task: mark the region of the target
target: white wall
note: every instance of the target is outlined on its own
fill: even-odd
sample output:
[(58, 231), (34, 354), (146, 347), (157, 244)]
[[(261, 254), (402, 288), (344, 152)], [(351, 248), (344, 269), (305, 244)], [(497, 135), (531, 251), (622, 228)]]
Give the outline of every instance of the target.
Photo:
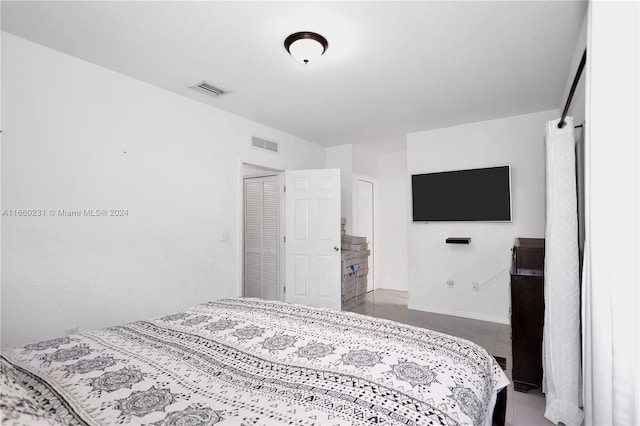
[(353, 228), (352, 202), (353, 196), (352, 197), (353, 161), (353, 146), (349, 144), (326, 148), (325, 153), (325, 167), (330, 169), (335, 168), (340, 169), (341, 185), (341, 216), (346, 219), (345, 229), (347, 234), (352, 234)]
[[(548, 111), (409, 134), (407, 138), (407, 166), (409, 175), (422, 173), (503, 165), (512, 165), (512, 223), (451, 222), (409, 223), (408, 230), (409, 308), (505, 323), (509, 323), (509, 282), (510, 250), (516, 237), (544, 238), (545, 207), (544, 125), (549, 120), (558, 117), (558, 110)], [(471, 237), (471, 245), (447, 245), (445, 239), (450, 236)], [(473, 281), (480, 283), (480, 292), (472, 292)], [(447, 279), (454, 279), (454, 289), (447, 288)], [(411, 212), (411, 200), (408, 196), (409, 210)]]
[[(565, 103), (568, 97), (578, 67), (584, 52), (587, 45), (588, 13), (585, 14), (578, 37), (569, 72), (559, 107), (561, 114), (565, 106)], [(567, 115), (574, 117), (574, 125), (582, 124), (585, 120), (585, 93), (586, 71), (583, 72), (575, 91)], [(580, 132), (578, 129), (576, 135)]]
[(408, 291), (407, 239), (408, 218), (407, 203), (409, 195), (407, 183), (407, 157), (406, 150), (379, 154), (377, 160), (377, 169), (376, 188), (377, 194), (376, 213), (376, 288), (381, 288)]
[[(241, 294), (240, 235), (241, 165), (242, 161), (276, 169), (324, 168), (324, 148), (316, 145), (5, 33), (2, 39), (2, 209), (128, 209), (128, 217), (38, 217), (2, 217), (2, 345), (6, 347), (61, 335), (67, 327), (77, 325), (83, 331), (166, 313), (212, 299)], [(252, 134), (280, 142), (280, 155), (249, 148)], [(229, 236), (228, 241), (221, 241), (224, 232)]]
[(373, 178), (377, 177), (378, 170), (377, 165), (377, 158), (379, 153), (375, 144), (360, 143), (358, 144), (353, 144), (353, 172), (355, 173)]
[(342, 145), (326, 149), (326, 168), (341, 168), (342, 200), (342, 216), (347, 219), (346, 230), (348, 234), (352, 234), (354, 229), (356, 206), (356, 185), (358, 177), (374, 180), (374, 226), (375, 250), (373, 254), (375, 258), (374, 288), (381, 288), (406, 291), (408, 287), (407, 268), (407, 181), (406, 150), (398, 150), (397, 146), (390, 147), (364, 143)]
[[(576, 176), (578, 192), (578, 214), (579, 219), (578, 240), (581, 254), (584, 248), (585, 234), (585, 211), (584, 200), (585, 172), (584, 174), (585, 164), (584, 127), (575, 129), (574, 133), (576, 140)], [(559, 106), (560, 111), (563, 111), (567, 100), (582, 57), (584, 53), (587, 43), (588, 13), (586, 13), (582, 23), (572, 60), (570, 70), (562, 97)], [(581, 125), (585, 123), (586, 76), (587, 71), (585, 66), (577, 85), (567, 113), (567, 115), (574, 118), (574, 125)]]

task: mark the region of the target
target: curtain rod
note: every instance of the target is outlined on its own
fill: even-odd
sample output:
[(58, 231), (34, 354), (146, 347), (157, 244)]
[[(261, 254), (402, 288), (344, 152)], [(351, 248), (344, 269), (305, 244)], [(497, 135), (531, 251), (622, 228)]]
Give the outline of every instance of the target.
[(586, 48), (583, 54), (575, 76), (566, 102), (563, 113), (557, 127), (559, 128), (563, 128), (565, 124), (565, 119), (574, 94), (575, 90), (580, 78), (584, 68), (586, 61)]

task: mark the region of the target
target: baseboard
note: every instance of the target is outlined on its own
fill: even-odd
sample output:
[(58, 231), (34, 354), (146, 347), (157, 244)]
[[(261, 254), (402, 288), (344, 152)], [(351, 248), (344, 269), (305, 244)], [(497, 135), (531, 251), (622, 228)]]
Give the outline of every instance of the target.
[(383, 284), (377, 284), (374, 286), (374, 290), (382, 289), (385, 290), (401, 291), (408, 292), (408, 285), (395, 287), (391, 285)]
[(485, 314), (451, 309), (446, 309), (430, 307), (427, 306), (409, 303), (408, 305), (408, 309), (416, 310), (440, 314), (455, 316), (477, 320), (498, 323), (508, 325), (510, 325), (510, 319), (506, 317)]

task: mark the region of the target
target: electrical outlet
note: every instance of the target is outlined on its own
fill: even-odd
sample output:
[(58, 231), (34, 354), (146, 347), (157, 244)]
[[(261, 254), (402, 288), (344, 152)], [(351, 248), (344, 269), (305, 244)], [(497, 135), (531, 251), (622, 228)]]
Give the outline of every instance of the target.
[(455, 287), (454, 286), (454, 282), (453, 279), (448, 279), (446, 282), (448, 287), (451, 288)]
[(69, 328), (67, 328), (65, 330), (65, 336), (68, 336), (74, 334), (78, 334), (78, 327), (77, 325)]
[(472, 282), (472, 288), (474, 292), (478, 292), (479, 291), (479, 287), (478, 282)]

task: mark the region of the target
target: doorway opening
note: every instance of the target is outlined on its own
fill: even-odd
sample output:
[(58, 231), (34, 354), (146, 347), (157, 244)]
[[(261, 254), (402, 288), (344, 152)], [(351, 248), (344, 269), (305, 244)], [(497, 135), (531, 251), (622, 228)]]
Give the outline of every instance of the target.
[[(239, 240), (239, 293), (246, 297), (253, 297), (341, 309), (340, 208), (340, 169), (291, 170), (281, 171), (239, 162), (239, 226), (241, 233)], [(276, 183), (278, 200), (273, 199), (274, 179)], [(274, 235), (279, 237), (274, 245)]]
[(354, 225), (353, 234), (359, 236), (363, 236), (367, 238), (368, 247), (370, 251), (369, 261), (368, 265), (369, 269), (367, 279), (367, 292), (374, 290), (375, 266), (375, 231), (374, 208), (374, 179), (363, 177), (355, 177), (354, 211)]

